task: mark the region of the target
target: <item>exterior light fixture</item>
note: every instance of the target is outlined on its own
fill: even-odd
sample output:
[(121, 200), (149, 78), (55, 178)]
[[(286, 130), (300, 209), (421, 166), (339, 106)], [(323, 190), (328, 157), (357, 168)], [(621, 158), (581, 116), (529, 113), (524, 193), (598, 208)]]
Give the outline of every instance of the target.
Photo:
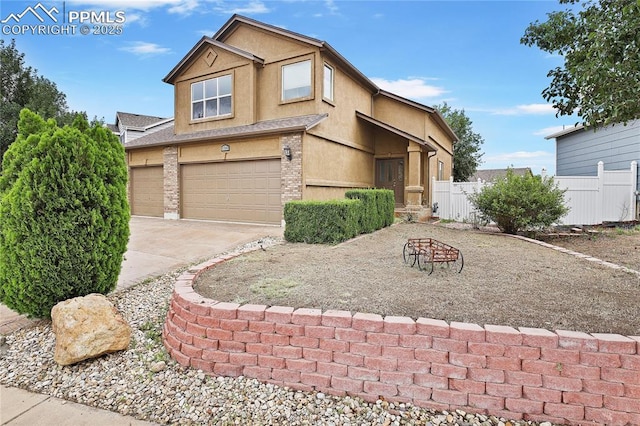
[(283, 149), (284, 154), (286, 158), (287, 158), (290, 162), (292, 158), (292, 154), (291, 149), (289, 146), (284, 146)]
[(226, 153), (230, 151), (230, 146), (227, 144), (223, 144), (221, 147), (221, 152)]

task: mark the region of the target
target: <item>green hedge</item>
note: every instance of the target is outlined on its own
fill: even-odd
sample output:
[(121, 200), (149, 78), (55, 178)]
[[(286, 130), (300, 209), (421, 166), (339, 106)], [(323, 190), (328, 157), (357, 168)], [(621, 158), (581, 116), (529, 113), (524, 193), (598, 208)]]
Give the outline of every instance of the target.
[(317, 243), (339, 243), (362, 233), (369, 233), (392, 224), (394, 220), (394, 213), (395, 203), (393, 191), (378, 189), (368, 189), (366, 190), (353, 190), (347, 191), (345, 200), (323, 201), (292, 201), (286, 204), (284, 210), (284, 217), (286, 224), (284, 235), (286, 240), (292, 242)]
[(395, 200), (393, 191), (385, 189), (358, 189), (356, 190), (350, 190), (345, 193), (345, 196), (350, 199), (360, 199), (363, 203), (363, 215), (360, 221), (361, 233), (369, 233), (387, 226), (391, 225), (394, 221)]
[(354, 237), (360, 233), (359, 221), (362, 215), (363, 203), (359, 200), (344, 199), (346, 200), (322, 201), (293, 201), (286, 203), (284, 210), (284, 217), (286, 224), (284, 235), (286, 240), (290, 242), (319, 243), (328, 243), (335, 244)]

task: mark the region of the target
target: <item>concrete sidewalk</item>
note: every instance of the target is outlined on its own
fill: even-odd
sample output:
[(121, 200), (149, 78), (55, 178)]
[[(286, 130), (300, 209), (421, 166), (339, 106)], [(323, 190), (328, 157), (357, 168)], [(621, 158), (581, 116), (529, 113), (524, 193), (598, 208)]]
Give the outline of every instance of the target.
[[(282, 237), (283, 227), (220, 223), (201, 221), (174, 221), (152, 218), (132, 217), (130, 224), (131, 234), (116, 291), (127, 288), (148, 278), (158, 276), (180, 267), (208, 259), (216, 255), (265, 236)], [(90, 426), (133, 425), (154, 424), (141, 421), (109, 411), (96, 409), (45, 395), (31, 393), (14, 387), (0, 386), (0, 425), (48, 425), (68, 426), (86, 425)], [(0, 335), (5, 335), (25, 327), (34, 325), (38, 320), (31, 320), (14, 312), (0, 303)]]

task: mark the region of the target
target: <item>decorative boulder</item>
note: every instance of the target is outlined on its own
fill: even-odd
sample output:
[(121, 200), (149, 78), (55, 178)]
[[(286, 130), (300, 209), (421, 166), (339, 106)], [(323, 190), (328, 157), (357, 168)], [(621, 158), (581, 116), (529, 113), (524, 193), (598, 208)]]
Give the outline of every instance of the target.
[(53, 332), (56, 336), (54, 359), (59, 365), (70, 365), (86, 359), (98, 357), (104, 354), (114, 352), (128, 348), (131, 336), (131, 328), (113, 305), (103, 294), (91, 294), (83, 297), (78, 297), (60, 302), (53, 307), (51, 312)]

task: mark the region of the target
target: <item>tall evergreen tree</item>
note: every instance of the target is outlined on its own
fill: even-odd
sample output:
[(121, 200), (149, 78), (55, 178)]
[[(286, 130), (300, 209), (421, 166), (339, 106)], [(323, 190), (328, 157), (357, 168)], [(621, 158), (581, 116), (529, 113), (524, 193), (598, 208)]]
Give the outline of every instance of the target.
[(481, 162), (482, 155), (481, 146), (485, 141), (480, 134), (473, 132), (472, 122), (466, 115), (464, 110), (457, 110), (453, 109), (445, 102), (441, 105), (434, 106), (440, 112), (459, 139), (454, 146), (453, 167), (454, 180), (457, 182), (463, 182), (468, 180), (476, 171)]
[(54, 118), (60, 124), (70, 124), (75, 114), (69, 113), (65, 95), (59, 91), (55, 83), (37, 74), (37, 70), (25, 65), (24, 54), (18, 51), (14, 39), (7, 45), (4, 40), (0, 40), (0, 92), (2, 101), (0, 105), (0, 162), (4, 153), (17, 136), (17, 128), (20, 112), (23, 108), (28, 108), (45, 119)]
[(49, 317), (51, 308), (59, 301), (92, 293), (106, 294), (115, 288), (129, 235), (129, 209), (126, 190), (127, 169), (123, 147), (115, 135), (99, 124), (91, 126), (82, 115), (78, 115), (71, 126), (59, 127), (53, 119), (45, 120), (25, 108), (20, 115), (18, 139), (8, 148), (3, 160), (3, 171), (0, 177), (0, 289), (0, 301), (15, 311), (35, 317)]

